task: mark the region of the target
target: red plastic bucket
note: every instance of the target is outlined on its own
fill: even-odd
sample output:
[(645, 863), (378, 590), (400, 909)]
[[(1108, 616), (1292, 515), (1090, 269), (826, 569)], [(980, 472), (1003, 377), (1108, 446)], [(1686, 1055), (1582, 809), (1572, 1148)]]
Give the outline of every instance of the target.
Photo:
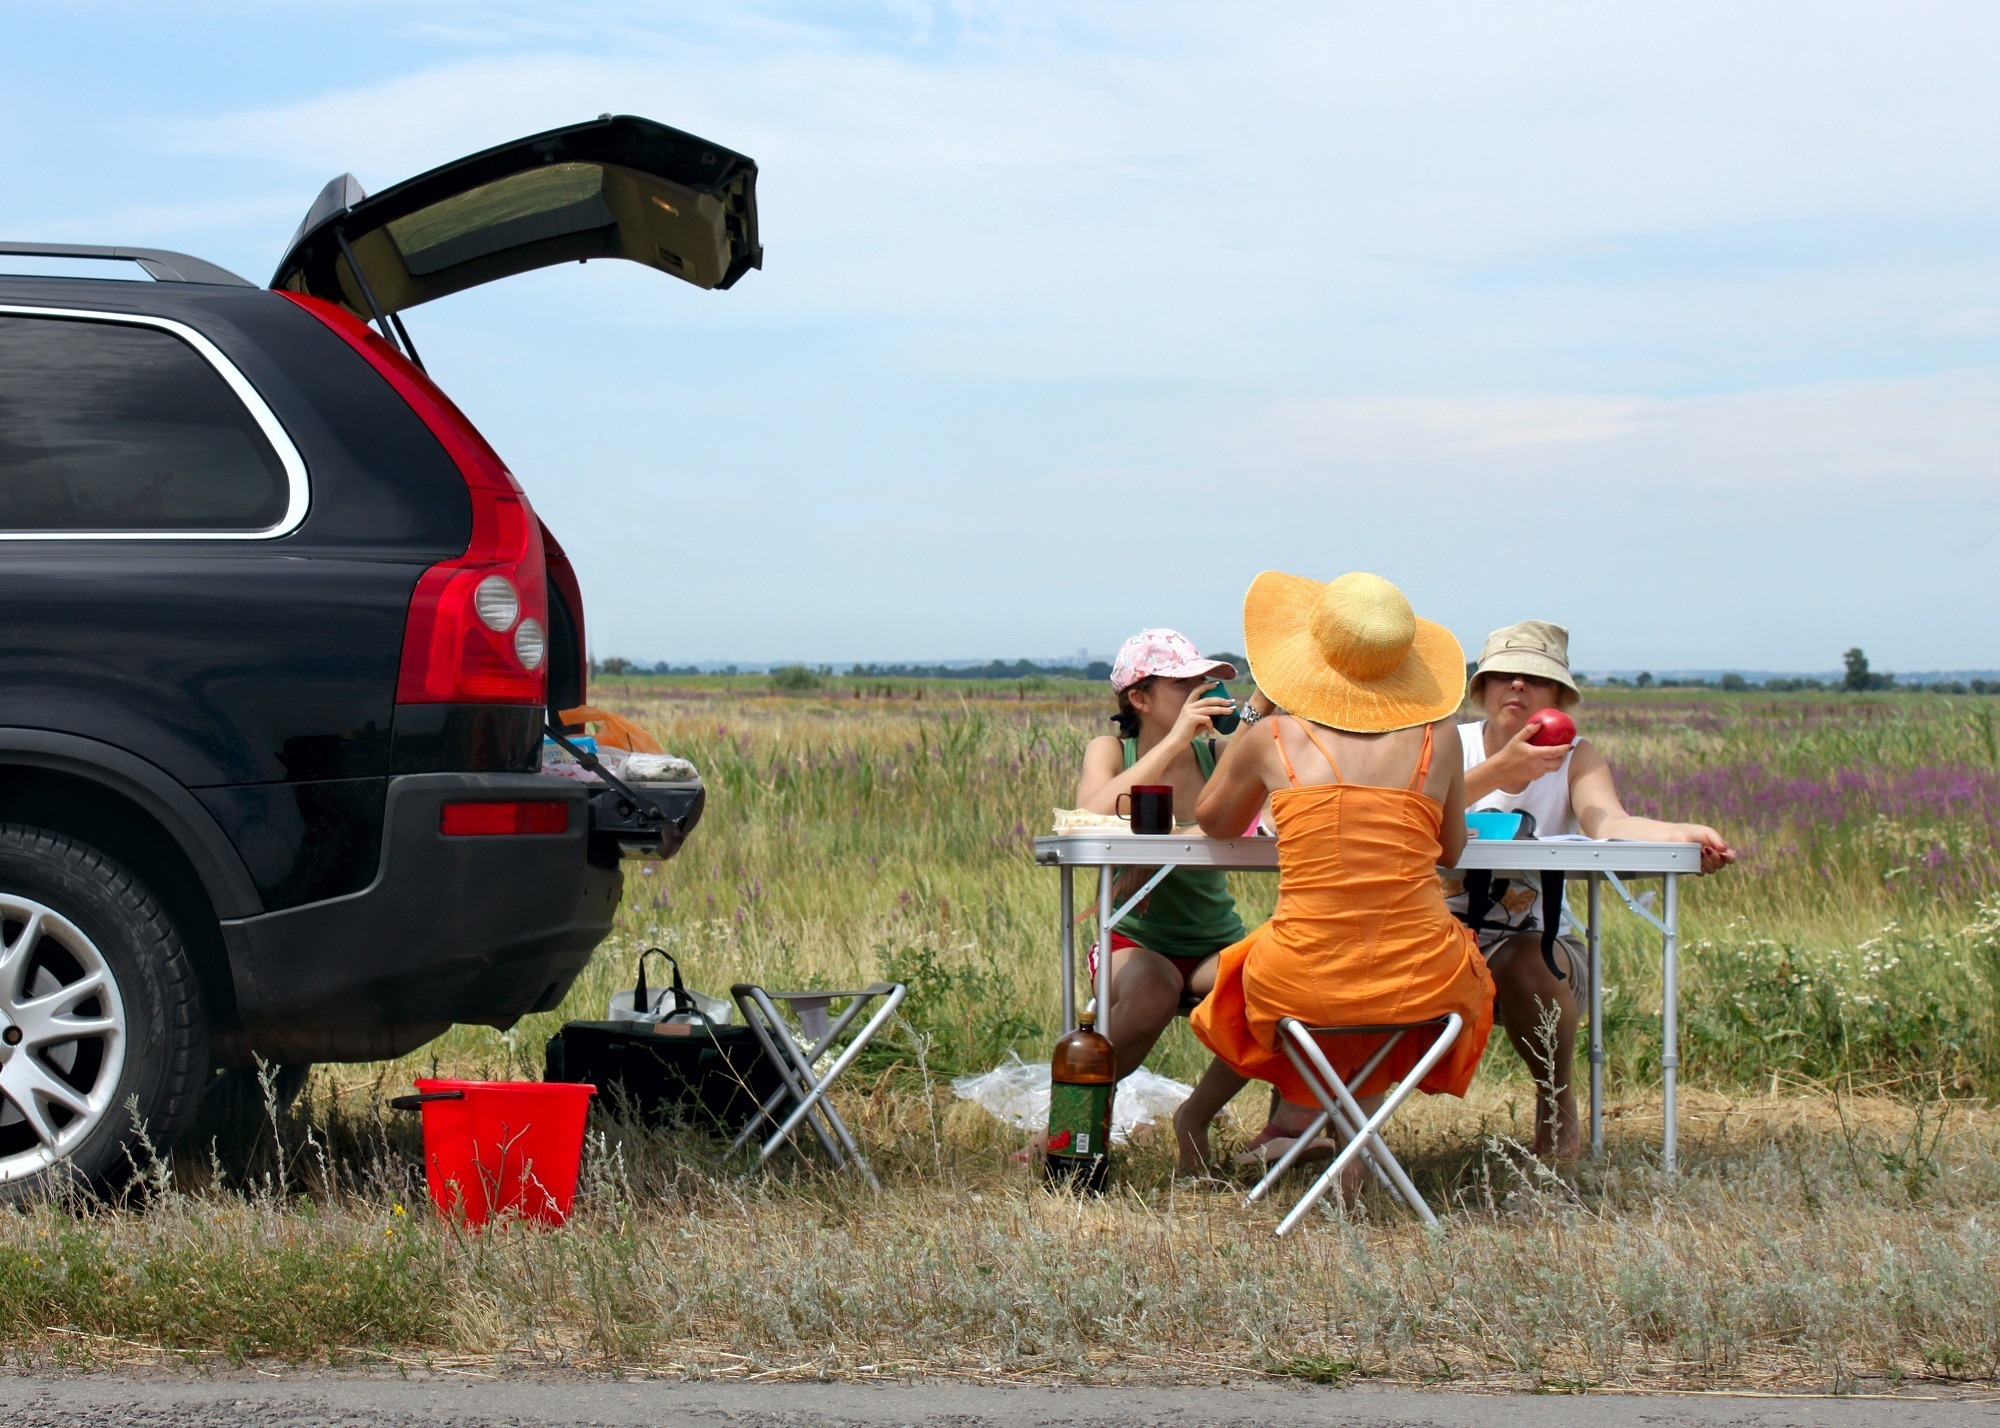
[(477, 1227), (499, 1214), (558, 1226), (566, 1220), (574, 1200), (590, 1098), (596, 1089), (586, 1084), (470, 1081), (451, 1079), (416, 1080), (421, 1108), (427, 1185), (438, 1212)]

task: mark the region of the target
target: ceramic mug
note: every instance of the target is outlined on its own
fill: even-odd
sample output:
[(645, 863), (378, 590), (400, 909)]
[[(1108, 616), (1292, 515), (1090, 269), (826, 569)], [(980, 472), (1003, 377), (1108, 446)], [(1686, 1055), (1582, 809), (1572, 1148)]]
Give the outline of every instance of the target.
[(1115, 809), (1117, 814), (1124, 815), (1128, 812), (1122, 805), (1130, 799), (1129, 819), (1133, 834), (1160, 835), (1173, 833), (1173, 787), (1169, 785), (1135, 785), (1132, 789), (1119, 795)]

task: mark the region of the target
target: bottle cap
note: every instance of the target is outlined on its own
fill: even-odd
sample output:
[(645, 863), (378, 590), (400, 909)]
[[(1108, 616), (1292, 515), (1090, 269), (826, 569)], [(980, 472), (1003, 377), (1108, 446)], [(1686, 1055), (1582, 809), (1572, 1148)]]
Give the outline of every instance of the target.
[(1094, 1027), (1097, 1015), (1094, 1007), (1087, 1006), (1078, 1013), (1079, 1028), (1089, 1028)]

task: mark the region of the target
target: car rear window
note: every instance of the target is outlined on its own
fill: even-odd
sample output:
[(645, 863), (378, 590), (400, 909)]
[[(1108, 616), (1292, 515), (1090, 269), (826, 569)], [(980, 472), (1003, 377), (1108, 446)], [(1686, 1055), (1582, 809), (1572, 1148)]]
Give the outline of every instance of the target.
[(285, 467), (251, 414), (213, 365), (177, 335), (158, 328), (106, 321), (0, 315), (0, 532), (255, 532), (275, 526), (287, 511), (289, 491)]
[(610, 226), (616, 219), (603, 196), (604, 170), (596, 164), (558, 163), (475, 187), (387, 224), (410, 274), (427, 275), (522, 244)]

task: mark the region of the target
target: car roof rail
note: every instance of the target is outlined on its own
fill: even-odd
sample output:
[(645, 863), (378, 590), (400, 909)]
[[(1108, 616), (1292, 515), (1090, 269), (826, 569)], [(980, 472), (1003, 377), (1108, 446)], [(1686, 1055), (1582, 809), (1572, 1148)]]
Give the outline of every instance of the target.
[(135, 263), (157, 281), (250, 287), (255, 285), (234, 273), (195, 257), (167, 250), (111, 246), (39, 243), (0, 242), (0, 256), (16, 256), (126, 260)]

